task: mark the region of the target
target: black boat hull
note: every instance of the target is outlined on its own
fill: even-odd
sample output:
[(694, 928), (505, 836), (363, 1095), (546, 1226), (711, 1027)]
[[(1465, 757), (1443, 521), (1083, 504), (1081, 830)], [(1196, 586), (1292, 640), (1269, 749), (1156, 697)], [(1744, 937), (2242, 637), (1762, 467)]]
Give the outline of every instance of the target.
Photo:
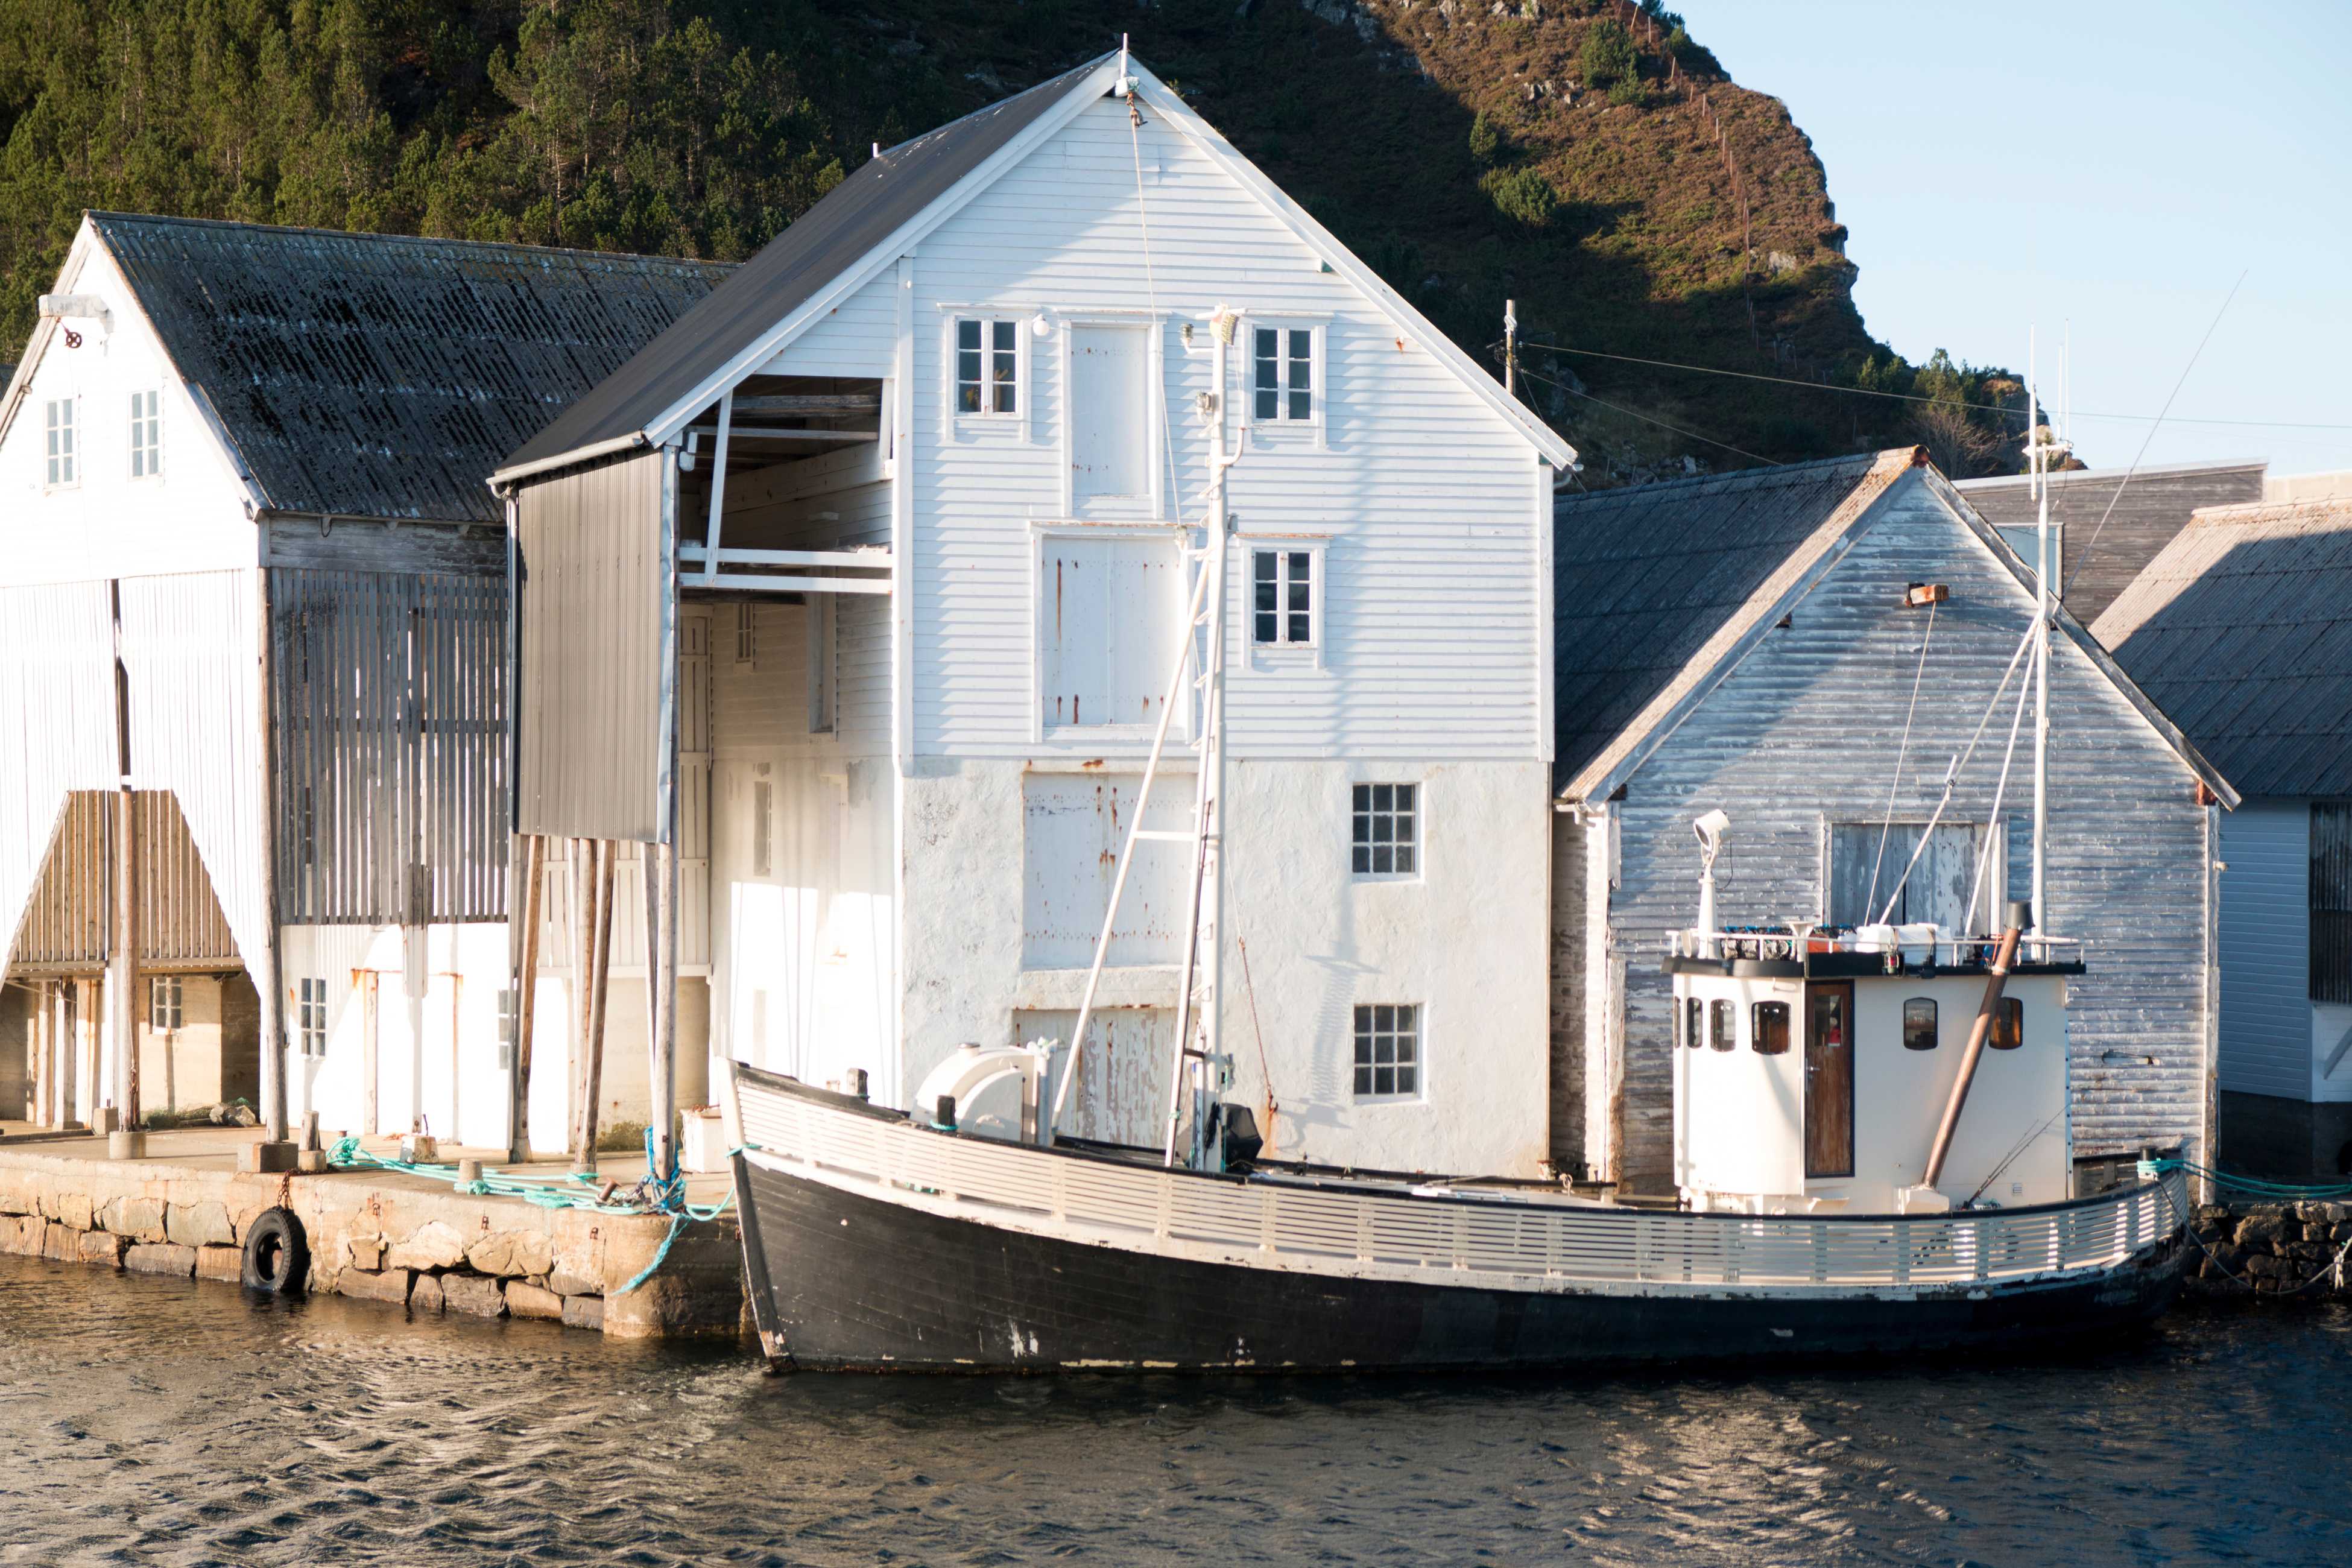
[(738, 1153), (734, 1167), (756, 1317), (771, 1356), (805, 1369), (1013, 1372), (1100, 1369), (1252, 1372), (1556, 1368), (1616, 1363), (1901, 1356), (1998, 1348), (2003, 1353), (2137, 1327), (2162, 1312), (2179, 1290), (2186, 1245), (2176, 1231), (2095, 1274), (1976, 1286), (1805, 1293), (1659, 1288), (1634, 1290), (1488, 1289), (1202, 1261), (1010, 1229), (878, 1199), (755, 1163)]

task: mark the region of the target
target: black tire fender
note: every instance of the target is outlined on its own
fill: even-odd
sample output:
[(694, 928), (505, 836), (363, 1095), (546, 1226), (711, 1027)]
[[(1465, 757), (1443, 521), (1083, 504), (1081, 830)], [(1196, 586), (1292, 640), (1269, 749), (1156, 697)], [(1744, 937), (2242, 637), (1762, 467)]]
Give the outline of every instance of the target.
[(297, 1215), (284, 1206), (274, 1206), (262, 1213), (247, 1225), (243, 1247), (242, 1282), (247, 1289), (272, 1295), (299, 1295), (304, 1291), (310, 1259), (304, 1229)]

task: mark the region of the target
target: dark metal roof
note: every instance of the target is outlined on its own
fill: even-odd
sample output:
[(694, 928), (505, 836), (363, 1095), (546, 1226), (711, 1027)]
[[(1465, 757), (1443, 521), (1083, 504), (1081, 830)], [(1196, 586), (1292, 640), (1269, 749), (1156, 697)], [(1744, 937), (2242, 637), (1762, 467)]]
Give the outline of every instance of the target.
[(502, 456), (610, 375), (636, 351), (706, 296), (731, 268), (714, 263), (505, 245), (93, 212), (89, 220), (121, 269), (179, 372), (203, 391), (268, 508), (365, 517), (500, 521), (503, 512), (484, 484)]
[[(2065, 603), (2080, 619), (2093, 623), (2201, 508), (2256, 501), (2263, 496), (2264, 461), (2209, 463), (2126, 471), (2069, 470), (2050, 476), (2051, 518), (2059, 543)], [(1986, 521), (2006, 531), (2035, 525), (2039, 510), (2025, 475), (1962, 481), (1955, 486)]]
[(1898, 454), (1869, 454), (1585, 494), (1563, 494), (1555, 501), (1555, 641), (1556, 773), (1562, 782), (1573, 781), (1657, 699), (1684, 677), (1708, 644), (1730, 627), (1889, 457), (1911, 465), (1907, 448)]
[(2201, 510), (2095, 623), (2092, 632), (2206, 755), (2248, 796), (2352, 795), (2352, 499)]
[(740, 268), (734, 276), (556, 420), (518, 448), (498, 468), (513, 468), (591, 450), (646, 431), (828, 283), (851, 268), (1065, 99), (1084, 78), (1114, 57), (1106, 55), (885, 152), (848, 177)]

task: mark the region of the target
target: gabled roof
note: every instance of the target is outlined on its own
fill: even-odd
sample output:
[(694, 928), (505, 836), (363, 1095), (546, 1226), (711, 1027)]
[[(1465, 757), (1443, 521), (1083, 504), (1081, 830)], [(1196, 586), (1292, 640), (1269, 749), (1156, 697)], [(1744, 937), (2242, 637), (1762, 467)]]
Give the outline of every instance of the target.
[[(1979, 538), (2029, 593), (2032, 569), (1931, 466), (1922, 447), (1895, 450), (1555, 499), (1555, 646), (1556, 774), (1563, 799), (1604, 799), (1624, 782), (1876, 521), (1876, 502), (1915, 468), (1957, 520)], [(2062, 605), (2055, 623), (2221, 798), (2234, 805), (2237, 796), (2224, 779)]]
[[(2067, 469), (2049, 476), (2050, 516), (2058, 541), (2066, 604), (2085, 623), (2092, 623), (2200, 508), (2259, 500), (2263, 495), (2267, 464), (2257, 460), (2200, 463), (2120, 470)], [(2040, 513), (2030, 476), (2017, 475), (1958, 481), (1954, 486), (1987, 521), (2002, 529), (2032, 527)]]
[(2204, 509), (2119, 596), (2092, 628), (2124, 667), (2242, 789), (2253, 795), (2296, 797), (2352, 795), (2352, 498)]
[(499, 521), (503, 512), (481, 482), (507, 452), (593, 388), (705, 296), (731, 268), (719, 264), (489, 243), (362, 234), (97, 212), (87, 222), (119, 267), (170, 361), (204, 405), (261, 506), (273, 510), (396, 519)]
[[(791, 225), (705, 302), (630, 361), (608, 383), (509, 457), (493, 479), (507, 484), (615, 450), (665, 441), (730, 387), (780, 350), (834, 302), (862, 284), (1013, 165), (1034, 146), (1110, 90), (1121, 63), (1116, 50), (876, 156)], [(1558, 468), (1573, 467), (1576, 453), (1268, 180), (1153, 75), (1130, 58), (1126, 63), (1143, 105), (1192, 142), (1392, 320), (1400, 333), (1438, 357)]]

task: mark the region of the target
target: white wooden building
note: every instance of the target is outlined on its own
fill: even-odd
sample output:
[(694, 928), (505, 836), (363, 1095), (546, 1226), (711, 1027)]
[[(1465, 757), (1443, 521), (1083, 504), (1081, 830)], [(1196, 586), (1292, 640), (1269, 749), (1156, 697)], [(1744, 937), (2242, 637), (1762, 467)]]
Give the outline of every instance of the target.
[[(2007, 900), (2030, 896), (2032, 713), (2009, 752), (2022, 678), (2009, 676), (2035, 615), (2031, 567), (1916, 451), (1906, 449), (1563, 498), (1559, 509), (1557, 604), (1559, 810), (1555, 837), (1553, 1155), (1559, 1166), (1635, 1189), (1671, 1189), (1674, 1027), (1661, 941), (1693, 920), (1699, 865), (1693, 819), (1716, 809), (1731, 818), (1717, 874), (1724, 927), (1934, 921), (1952, 931), (1986, 931)], [(2062, 605), (2052, 636), (2046, 932), (2083, 942), (2086, 973), (2068, 984), (2072, 1142), (2077, 1159), (2131, 1154), (2146, 1144), (2210, 1148), (2216, 1010), (2212, 867), (2220, 809), (2236, 800), (2229, 785)]]
[(506, 1140), (509, 1077), (499, 1025), (509, 990), (506, 533), (481, 481), (495, 461), (707, 293), (727, 268), (705, 263), (97, 213), (85, 219), (0, 406), (0, 1082), (26, 1086), (0, 1116), (85, 1121), (115, 1098), (97, 1022), (122, 1015), (101, 989), (115, 893), (107, 804), (125, 783), (118, 743), (117, 664), (127, 700), (129, 781), (138, 801), (134, 1008), (152, 1042), (141, 1052), (142, 1113), (221, 1095), (259, 1100), (273, 1123), (317, 1111), (329, 1130), (405, 1131), (421, 1117), (439, 1134), (492, 1145)]
[(2231, 1167), (2286, 1180), (2336, 1179), (2352, 1170), (2352, 638), (2345, 604), (2352, 583), (2352, 496), (2201, 509), (2095, 624), (2092, 630), (2248, 796), (2221, 827), (2219, 1157)]
[[(898, 1104), (958, 1045), (1067, 1037), (1185, 616), (1213, 418), (1247, 447), (1230, 476), (1234, 537), (1225, 1034), (1239, 1081), (1280, 1155), (1400, 1169), (1536, 1171), (1544, 1157), (1551, 483), (1574, 454), (1153, 77), (1108, 56), (876, 158), (503, 468), (522, 568), (518, 759), (521, 832), (670, 845), (680, 942), (707, 921), (713, 975), (707, 1048), (824, 1084), (865, 1070), (876, 1099)], [(1124, 903), (1070, 1131), (1155, 1142), (1167, 1076), (1186, 870), (1180, 849), (1147, 843)], [(1239, 315), (1231, 385), (1212, 385), (1211, 323), (1220, 306)], [(1188, 816), (1193, 779), (1180, 773), (1148, 815), (1166, 824)], [(681, 1079), (704, 1044), (686, 1006), (676, 1015)], [(1172, 720), (1180, 740), (1199, 719), (1188, 695)]]

